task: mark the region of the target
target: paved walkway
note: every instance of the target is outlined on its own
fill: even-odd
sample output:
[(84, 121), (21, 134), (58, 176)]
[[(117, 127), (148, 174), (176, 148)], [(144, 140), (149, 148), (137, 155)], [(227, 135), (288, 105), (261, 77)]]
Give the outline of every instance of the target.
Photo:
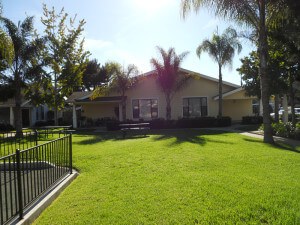
[[(235, 133), (239, 133), (239, 134), (247, 136), (256, 138), (263, 139), (263, 132), (261, 131), (244, 131), (238, 130), (235, 128), (243, 126), (239, 124), (238, 124), (237, 125), (233, 125), (229, 127), (213, 128), (211, 129), (215, 129), (222, 130)], [(279, 142), (283, 143), (296, 147), (300, 147), (300, 141), (293, 139), (285, 138), (283, 137), (273, 136), (275, 142)]]

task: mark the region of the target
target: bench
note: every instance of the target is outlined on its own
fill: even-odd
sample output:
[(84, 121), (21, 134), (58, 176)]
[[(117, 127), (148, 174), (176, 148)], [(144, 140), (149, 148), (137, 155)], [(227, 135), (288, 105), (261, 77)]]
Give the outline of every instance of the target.
[(121, 129), (120, 130), (122, 131), (123, 139), (125, 138), (127, 132), (133, 131), (137, 131), (142, 133), (145, 137), (146, 135), (146, 131), (150, 129), (149, 125), (151, 124), (147, 123), (136, 123), (134, 124), (121, 124), (119, 125)]

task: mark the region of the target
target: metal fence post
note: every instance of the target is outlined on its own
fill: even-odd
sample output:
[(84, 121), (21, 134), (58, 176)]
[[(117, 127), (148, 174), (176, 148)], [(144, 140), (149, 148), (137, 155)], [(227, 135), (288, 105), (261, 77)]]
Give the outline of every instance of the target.
[(19, 208), (19, 219), (21, 220), (23, 217), (23, 208), (22, 195), (22, 191), (21, 176), (21, 172), (20, 151), (18, 148), (16, 151), (17, 170), (17, 175), (18, 191)]
[(36, 128), (35, 133), (35, 141), (37, 143), (35, 143), (37, 147), (38, 143), (38, 133)]
[(69, 164), (70, 174), (72, 174), (72, 134), (70, 131), (69, 142)]

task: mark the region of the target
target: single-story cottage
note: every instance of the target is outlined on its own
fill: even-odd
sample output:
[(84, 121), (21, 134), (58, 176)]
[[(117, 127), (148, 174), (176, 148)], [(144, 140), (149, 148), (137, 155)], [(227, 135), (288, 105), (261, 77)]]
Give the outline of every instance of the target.
[[(174, 94), (171, 103), (171, 119), (175, 120), (181, 118), (186, 117), (190, 118), (194, 117), (217, 116), (218, 112), (218, 79), (181, 68), (179, 73), (186, 74), (192, 74), (199, 77), (199, 79), (190, 78), (182, 89)], [(137, 85), (126, 92), (126, 118), (135, 121), (142, 119), (146, 121), (149, 120), (166, 117), (166, 101), (163, 93), (157, 84), (154, 75), (154, 70), (142, 75), (144, 79), (140, 79)], [(108, 117), (122, 121), (122, 111), (121, 97), (119, 93), (110, 93), (109, 95), (90, 100), (91, 92), (74, 92), (66, 102), (73, 103), (73, 127), (77, 128), (77, 122), (76, 109), (81, 109), (81, 116), (94, 120)], [(223, 116), (230, 116), (233, 121), (241, 121), (243, 116), (250, 116), (255, 115), (254, 109), (257, 102), (255, 97), (249, 97), (245, 95), (245, 90), (238, 85), (229, 82), (223, 81)]]
[[(36, 122), (41, 121), (47, 121), (47, 113), (49, 109), (46, 104), (37, 107), (33, 106), (30, 102), (30, 100), (27, 100), (22, 97), (21, 103), (22, 117), (22, 126), (25, 127), (34, 126)], [(2, 102), (0, 102), (0, 123), (7, 124), (9, 124), (13, 126), (15, 125), (15, 98), (10, 98), (6, 101)]]

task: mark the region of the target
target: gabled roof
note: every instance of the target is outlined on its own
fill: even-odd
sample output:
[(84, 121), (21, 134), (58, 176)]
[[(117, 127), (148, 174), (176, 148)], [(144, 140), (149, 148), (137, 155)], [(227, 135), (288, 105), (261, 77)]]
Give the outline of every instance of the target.
[[(92, 100), (89, 100), (90, 96), (91, 96), (92, 92), (73, 92), (73, 93), (66, 101), (67, 103), (76, 102), (89, 102)], [(220, 81), (218, 79), (205, 75), (195, 72), (183, 68), (179, 68), (180, 71), (184, 73), (192, 74), (211, 81), (219, 83), (218, 82)], [(227, 85), (234, 88), (238, 88), (238, 89), (233, 90), (237, 92), (237, 90), (241, 88), (240, 86), (229, 82), (223, 81), (223, 84)], [(154, 70), (149, 71), (149, 72), (138, 75), (139, 78), (139, 76), (143, 77), (142, 76), (146, 77), (151, 75), (154, 74), (155, 70)], [(108, 97), (102, 97), (101, 96), (101, 100), (98, 97), (98, 101), (103, 101), (105, 101), (105, 98), (107, 102)], [(96, 101), (97, 98), (95, 99), (91, 101)], [(121, 97), (119, 96), (112, 96), (115, 97)], [(120, 99), (116, 99), (114, 100), (118, 100)]]
[[(233, 95), (236, 93), (240, 92), (241, 91), (246, 90), (242, 87), (235, 89), (231, 91), (227, 92), (222, 95), (223, 98), (226, 97)], [(217, 100), (219, 99), (219, 95), (216, 96), (212, 99)], [(252, 97), (245, 97), (248, 98), (256, 98), (254, 96)]]
[[(186, 73), (193, 74), (201, 77), (202, 78), (212, 81), (217, 82), (218, 84), (219, 80), (218, 79), (205, 75), (189, 70), (183, 68), (179, 68), (180, 71)], [(222, 83), (229, 86), (236, 88), (239, 88), (240, 86), (241, 85), (237, 85), (226, 81), (223, 81)], [(154, 70), (150, 71), (146, 73), (140, 75), (148, 76), (154, 73), (156, 71)]]
[[(210, 80), (218, 83), (219, 81), (218, 79), (205, 75), (195, 72), (182, 68), (179, 69), (183, 72), (190, 73), (191, 73), (199, 76), (208, 80)], [(240, 86), (241, 85), (237, 85), (226, 81), (223, 81), (222, 83), (235, 88), (239, 88)]]
[[(86, 96), (83, 98), (74, 100), (77, 102), (91, 102), (91, 101), (95, 102), (99, 101), (97, 102), (120, 102), (122, 100), (122, 96), (112, 96), (102, 97), (98, 97), (92, 100), (87, 96)], [(126, 95), (125, 98), (127, 98)]]
[(73, 102), (78, 99), (85, 98), (91, 97), (90, 96), (92, 92), (91, 91), (89, 92), (74, 92), (70, 95), (66, 101), (66, 103), (70, 103)]

